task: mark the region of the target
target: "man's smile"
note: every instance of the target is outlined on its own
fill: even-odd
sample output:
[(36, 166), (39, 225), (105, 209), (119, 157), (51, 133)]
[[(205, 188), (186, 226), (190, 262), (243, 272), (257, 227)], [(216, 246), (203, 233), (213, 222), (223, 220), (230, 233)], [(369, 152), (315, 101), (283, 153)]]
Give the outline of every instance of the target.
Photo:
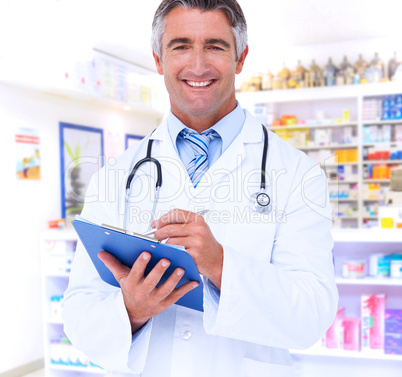
[(191, 81), (183, 80), (186, 84), (192, 87), (207, 87), (211, 85), (215, 80), (201, 81), (203, 82)]

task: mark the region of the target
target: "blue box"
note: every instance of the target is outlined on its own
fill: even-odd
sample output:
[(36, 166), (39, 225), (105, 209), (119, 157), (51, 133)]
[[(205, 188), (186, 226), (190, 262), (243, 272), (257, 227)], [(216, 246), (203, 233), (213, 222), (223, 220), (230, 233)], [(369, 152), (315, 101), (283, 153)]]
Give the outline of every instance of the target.
[(402, 355), (402, 309), (385, 309), (385, 335), (384, 350), (385, 354)]

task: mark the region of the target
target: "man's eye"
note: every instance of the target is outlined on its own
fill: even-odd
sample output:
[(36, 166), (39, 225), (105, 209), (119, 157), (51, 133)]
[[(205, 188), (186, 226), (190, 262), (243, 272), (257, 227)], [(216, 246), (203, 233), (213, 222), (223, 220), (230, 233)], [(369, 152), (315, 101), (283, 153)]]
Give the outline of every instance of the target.
[(186, 49), (186, 46), (178, 46), (173, 49), (175, 50), (182, 50)]
[(214, 46), (209, 47), (213, 50), (217, 50), (221, 51), (224, 49), (220, 48), (222, 47)]

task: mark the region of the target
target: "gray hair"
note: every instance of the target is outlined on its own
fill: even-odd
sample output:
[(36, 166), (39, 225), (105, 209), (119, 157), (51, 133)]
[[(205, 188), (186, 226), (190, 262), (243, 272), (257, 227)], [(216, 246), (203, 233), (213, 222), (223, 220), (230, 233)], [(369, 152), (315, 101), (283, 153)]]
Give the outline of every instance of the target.
[(178, 6), (188, 10), (193, 9), (198, 9), (202, 12), (211, 11), (222, 11), (227, 17), (230, 23), (235, 40), (236, 46), (236, 60), (238, 61), (242, 52), (243, 52), (247, 45), (247, 24), (242, 9), (236, 0), (163, 0), (159, 6), (154, 16), (152, 27), (152, 37), (151, 41), (153, 50), (159, 58), (161, 58), (162, 46), (162, 38), (165, 28), (165, 20), (168, 13)]

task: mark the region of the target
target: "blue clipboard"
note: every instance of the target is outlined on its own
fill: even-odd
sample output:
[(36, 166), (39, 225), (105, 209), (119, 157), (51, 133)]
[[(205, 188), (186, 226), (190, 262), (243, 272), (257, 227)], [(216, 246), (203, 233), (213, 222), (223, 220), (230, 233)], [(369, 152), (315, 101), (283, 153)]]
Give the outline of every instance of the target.
[(147, 266), (146, 275), (157, 264), (160, 259), (164, 258), (169, 259), (171, 263), (158, 285), (163, 283), (173, 272), (175, 268), (180, 267), (184, 269), (185, 273), (177, 285), (178, 287), (189, 281), (195, 281), (199, 282), (199, 286), (189, 292), (175, 303), (199, 311), (203, 311), (203, 282), (191, 255), (184, 251), (174, 246), (161, 243), (150, 237), (135, 234), (112, 226), (104, 225), (100, 226), (93, 223), (76, 219), (71, 222), (74, 227), (101, 279), (107, 283), (117, 287), (121, 287), (110, 271), (97, 256), (99, 252), (103, 250), (112, 254), (124, 265), (131, 267), (142, 252), (147, 250), (151, 255), (151, 259)]

